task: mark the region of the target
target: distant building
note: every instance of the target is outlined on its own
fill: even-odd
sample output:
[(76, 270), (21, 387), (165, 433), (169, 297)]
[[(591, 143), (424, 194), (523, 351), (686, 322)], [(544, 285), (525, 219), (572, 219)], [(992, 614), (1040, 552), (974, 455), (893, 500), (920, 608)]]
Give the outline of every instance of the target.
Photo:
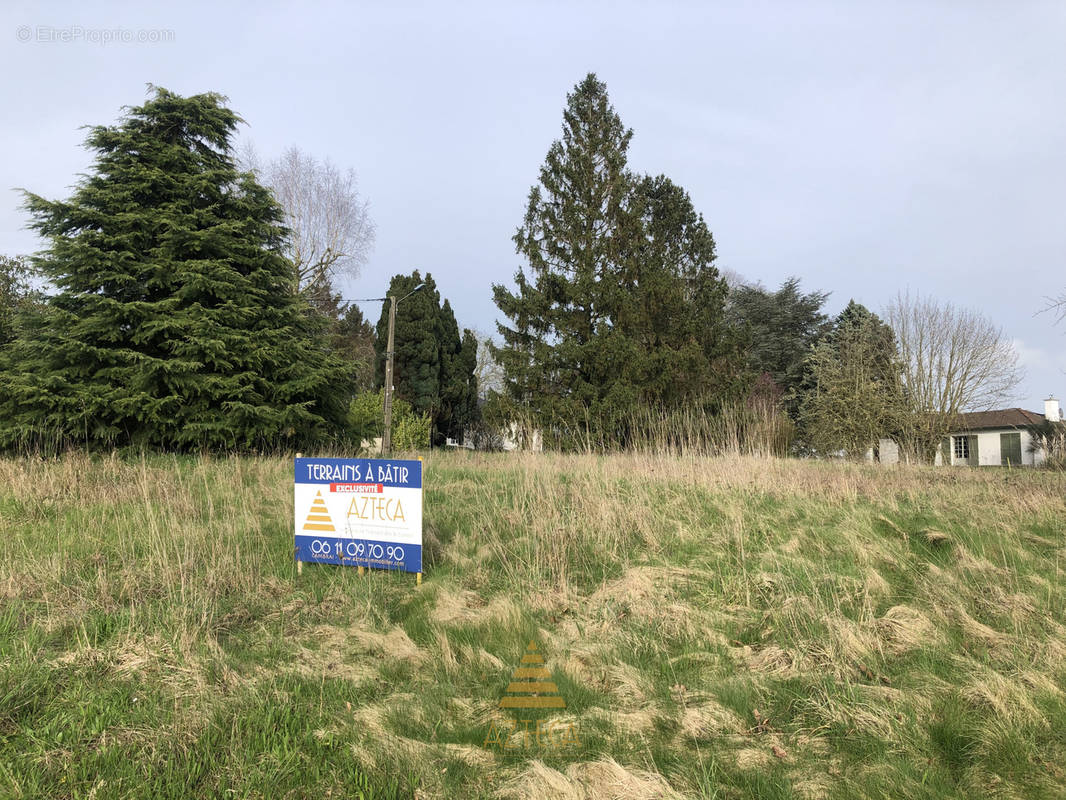
[[(935, 465), (972, 466), (1038, 466), (1045, 460), (1045, 454), (1040, 448), (1032, 449), (1033, 429), (1047, 422), (1063, 424), (1062, 411), (1058, 400), (1053, 397), (1045, 400), (1044, 414), (1017, 408), (965, 413), (959, 415), (957, 427), (947, 436), (936, 454)], [(897, 443), (889, 439), (880, 439), (878, 447), (868, 452), (868, 459), (890, 464), (899, 463), (899, 449)]]
[(543, 438), (540, 429), (516, 422), (512, 422), (500, 432), (503, 451), (520, 451), (543, 452)]

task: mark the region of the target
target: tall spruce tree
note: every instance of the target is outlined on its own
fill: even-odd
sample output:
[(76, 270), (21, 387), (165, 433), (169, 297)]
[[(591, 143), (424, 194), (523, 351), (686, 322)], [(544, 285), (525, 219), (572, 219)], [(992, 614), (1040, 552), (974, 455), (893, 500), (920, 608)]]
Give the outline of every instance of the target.
[[(458, 338), (456, 325), (455, 336), (447, 335), (444, 340), (449, 343), (447, 355), (442, 361), (441, 402), (441, 416), (437, 427), (441, 435), (463, 443), (468, 430), (479, 420), (477, 396), (477, 338), (471, 330), (464, 328), (462, 340)], [(447, 317), (452, 313), (447, 300), (441, 312), (448, 327)]]
[(296, 293), (295, 271), (281, 253), (286, 235), (280, 208), (266, 189), (235, 167), (230, 143), (239, 119), (214, 92), (186, 98), (155, 87), (143, 106), (131, 108), (117, 125), (92, 127), (86, 141), (95, 163), (67, 201), (51, 201), (27, 192), (26, 202), (34, 227), (50, 244), (34, 263), (57, 290), (41, 311), (26, 321), (1, 381), (10, 388), (0, 407), (0, 438), (9, 445), (41, 438), (59, 442), (189, 449), (294, 446), (332, 435), (344, 422), (345, 400), (332, 389), (346, 368), (328, 356), (320, 319)]
[(459, 419), (464, 442), (467, 430), (481, 421), (479, 402), (478, 361), (478, 354), (480, 343), (476, 333), (472, 329), (464, 328), (461, 349), (459, 355), (459, 367), (456, 380), (461, 382), (463, 386), (458, 404), (459, 411)]
[(466, 429), (475, 421), (477, 404), (476, 391), (476, 341), (468, 328), (461, 339), (456, 320), (449, 301), (445, 300), (441, 309), (441, 393), (439, 411), (436, 428), (441, 438), (450, 438), (462, 442)]
[[(416, 269), (410, 276), (396, 275), (390, 283), (388, 295), (403, 298), (422, 282), (427, 285), (397, 306), (395, 336), (394, 381), (396, 395), (410, 402), (415, 412), (429, 414), (433, 421), (433, 441), (441, 445), (448, 436), (461, 441), (464, 431), (476, 417), (476, 340), (469, 330), (461, 339), (458, 325), (449, 301), (440, 302), (440, 295), (432, 275), (427, 273), (424, 280)], [(383, 385), (388, 331), (389, 305), (386, 301), (377, 328), (377, 386)]]
[[(394, 336), (395, 345), (393, 383), (396, 395), (408, 401), (416, 414), (428, 414), (435, 419), (438, 411), (440, 398), (441, 350), (440, 295), (432, 275), (427, 273), (424, 279), (416, 269), (409, 275), (396, 274), (390, 281), (388, 296), (404, 300), (397, 306)], [(378, 387), (384, 386), (390, 302), (385, 301), (376, 328), (375, 355), (375, 380)], [(420, 283), (425, 283), (424, 288), (408, 296)]]
[(883, 381), (898, 381), (900, 367), (895, 334), (891, 327), (878, 316), (859, 303), (852, 299), (844, 309), (834, 318), (825, 335), (825, 342), (835, 347), (841, 339), (855, 331), (861, 331), (867, 343), (871, 360), (871, 366), (877, 379)]
[(437, 416), (434, 422), (437, 435), (436, 444), (443, 444), (445, 439), (450, 437), (461, 438), (461, 408), (463, 385), (459, 376), (459, 359), (462, 342), (457, 322), (449, 301), (445, 299), (439, 313), (440, 379), (440, 393)]
[(588, 441), (590, 436), (607, 444), (625, 444), (629, 422), (637, 409), (712, 400), (735, 385), (738, 351), (722, 319), (725, 286), (714, 266), (714, 239), (684, 191), (665, 178), (637, 178), (627, 168), (627, 151), (632, 136), (610, 104), (605, 85), (590, 73), (568, 96), (561, 140), (554, 142), (540, 171), (539, 183), (530, 190), (526, 216), (513, 241), (528, 265), (515, 274), (516, 290), (494, 284), (494, 300), (510, 324), (497, 324), (503, 341), (493, 352), (503, 368), (511, 401), (533, 416), (550, 434), (562, 432), (561, 444)]
[(628, 339), (633, 354), (623, 363), (615, 363), (613, 375), (638, 387), (641, 403), (672, 408), (696, 400), (721, 399), (737, 392), (740, 375), (740, 341), (723, 316), (727, 287), (715, 266), (715, 241), (702, 216), (696, 211), (687, 192), (664, 176), (642, 178), (635, 186), (632, 204), (640, 226), (632, 230), (633, 244), (627, 257), (620, 262), (617, 285), (604, 288), (616, 294), (613, 330)]
[(591, 73), (567, 96), (562, 139), (552, 143), (541, 171), (539, 184), (531, 188), (524, 222), (514, 236), (517, 252), (528, 261), (529, 275), (521, 268), (515, 276), (516, 293), (499, 284), (493, 286), (495, 303), (513, 324), (498, 326), (504, 345), (494, 351), (505, 372), (507, 387), (515, 400), (533, 409), (543, 420), (575, 420), (596, 400), (600, 387), (596, 384), (604, 359), (596, 357), (601, 344), (595, 337), (609, 325), (599, 288), (613, 284), (625, 240), (622, 233), (632, 222), (628, 207), (632, 194), (632, 177), (626, 169), (626, 154), (632, 135), (610, 104), (605, 85)]
[(336, 356), (351, 363), (354, 369), (354, 382), (356, 390), (360, 392), (370, 389), (374, 386), (375, 342), (376, 338), (375, 329), (364, 316), (359, 307), (353, 304), (347, 306), (330, 325), (330, 338), (333, 350)]

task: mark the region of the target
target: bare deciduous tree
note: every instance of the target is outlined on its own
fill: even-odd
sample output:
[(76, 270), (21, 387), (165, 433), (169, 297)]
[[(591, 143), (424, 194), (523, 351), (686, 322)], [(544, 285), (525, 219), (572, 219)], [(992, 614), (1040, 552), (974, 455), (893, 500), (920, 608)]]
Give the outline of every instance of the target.
[(986, 410), (1013, 399), (1023, 374), (1016, 349), (1000, 328), (980, 313), (901, 292), (887, 310), (887, 318), (896, 335), (902, 365), (905, 395), (909, 410), (903, 432), (908, 450), (921, 461), (931, 461), (942, 438), (948, 434), (960, 412)]
[(503, 368), (494, 357), (491, 349), (492, 341), (491, 337), (476, 329), (473, 332), (478, 343), (476, 364), (474, 373), (477, 381), (478, 398), (484, 400), (491, 390), (501, 394), (504, 387), (504, 375)]
[(295, 146), (289, 147), (280, 157), (268, 163), (261, 163), (251, 145), (245, 143), (240, 156), (242, 167), (255, 172), (261, 181), (272, 190), (285, 212), (287, 225), (292, 231), (288, 256), (297, 269), (300, 289), (307, 292), (331, 288), (337, 276), (356, 277), (367, 260), (374, 241), (375, 227), (370, 217), (368, 201), (360, 195), (354, 169), (342, 170), (327, 159), (321, 161), (304, 153)]
[(718, 270), (723, 281), (724, 280), (731, 291), (735, 290), (739, 287), (751, 285), (751, 282), (738, 272), (730, 268), (723, 267)]

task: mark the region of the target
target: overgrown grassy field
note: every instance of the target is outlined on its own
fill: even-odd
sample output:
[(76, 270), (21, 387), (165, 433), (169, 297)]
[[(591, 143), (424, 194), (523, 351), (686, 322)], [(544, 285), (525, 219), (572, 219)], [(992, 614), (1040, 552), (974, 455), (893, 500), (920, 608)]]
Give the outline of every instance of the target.
[[(433, 453), (425, 461), (425, 532), (430, 562), (422, 587), (409, 575), (310, 565), (298, 577), (292, 558), (292, 462), (280, 459), (114, 458), (0, 461), (0, 798), (100, 798), (645, 798), (1064, 797), (1066, 787), (1066, 477), (1035, 471), (887, 468), (774, 460)], [(532, 639), (567, 705), (536, 723), (515, 723), (498, 704)]]

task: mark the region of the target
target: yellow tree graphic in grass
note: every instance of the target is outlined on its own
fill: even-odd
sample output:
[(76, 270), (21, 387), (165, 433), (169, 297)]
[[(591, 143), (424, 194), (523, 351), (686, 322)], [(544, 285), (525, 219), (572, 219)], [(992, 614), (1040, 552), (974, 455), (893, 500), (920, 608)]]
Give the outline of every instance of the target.
[(530, 641), (521, 660), (521, 665), (514, 672), (512, 679), (499, 703), (499, 707), (505, 709), (561, 709), (567, 707), (564, 699), (560, 696), (558, 687), (551, 679), (551, 674), (544, 666), (544, 658), (538, 651), (535, 641)]

